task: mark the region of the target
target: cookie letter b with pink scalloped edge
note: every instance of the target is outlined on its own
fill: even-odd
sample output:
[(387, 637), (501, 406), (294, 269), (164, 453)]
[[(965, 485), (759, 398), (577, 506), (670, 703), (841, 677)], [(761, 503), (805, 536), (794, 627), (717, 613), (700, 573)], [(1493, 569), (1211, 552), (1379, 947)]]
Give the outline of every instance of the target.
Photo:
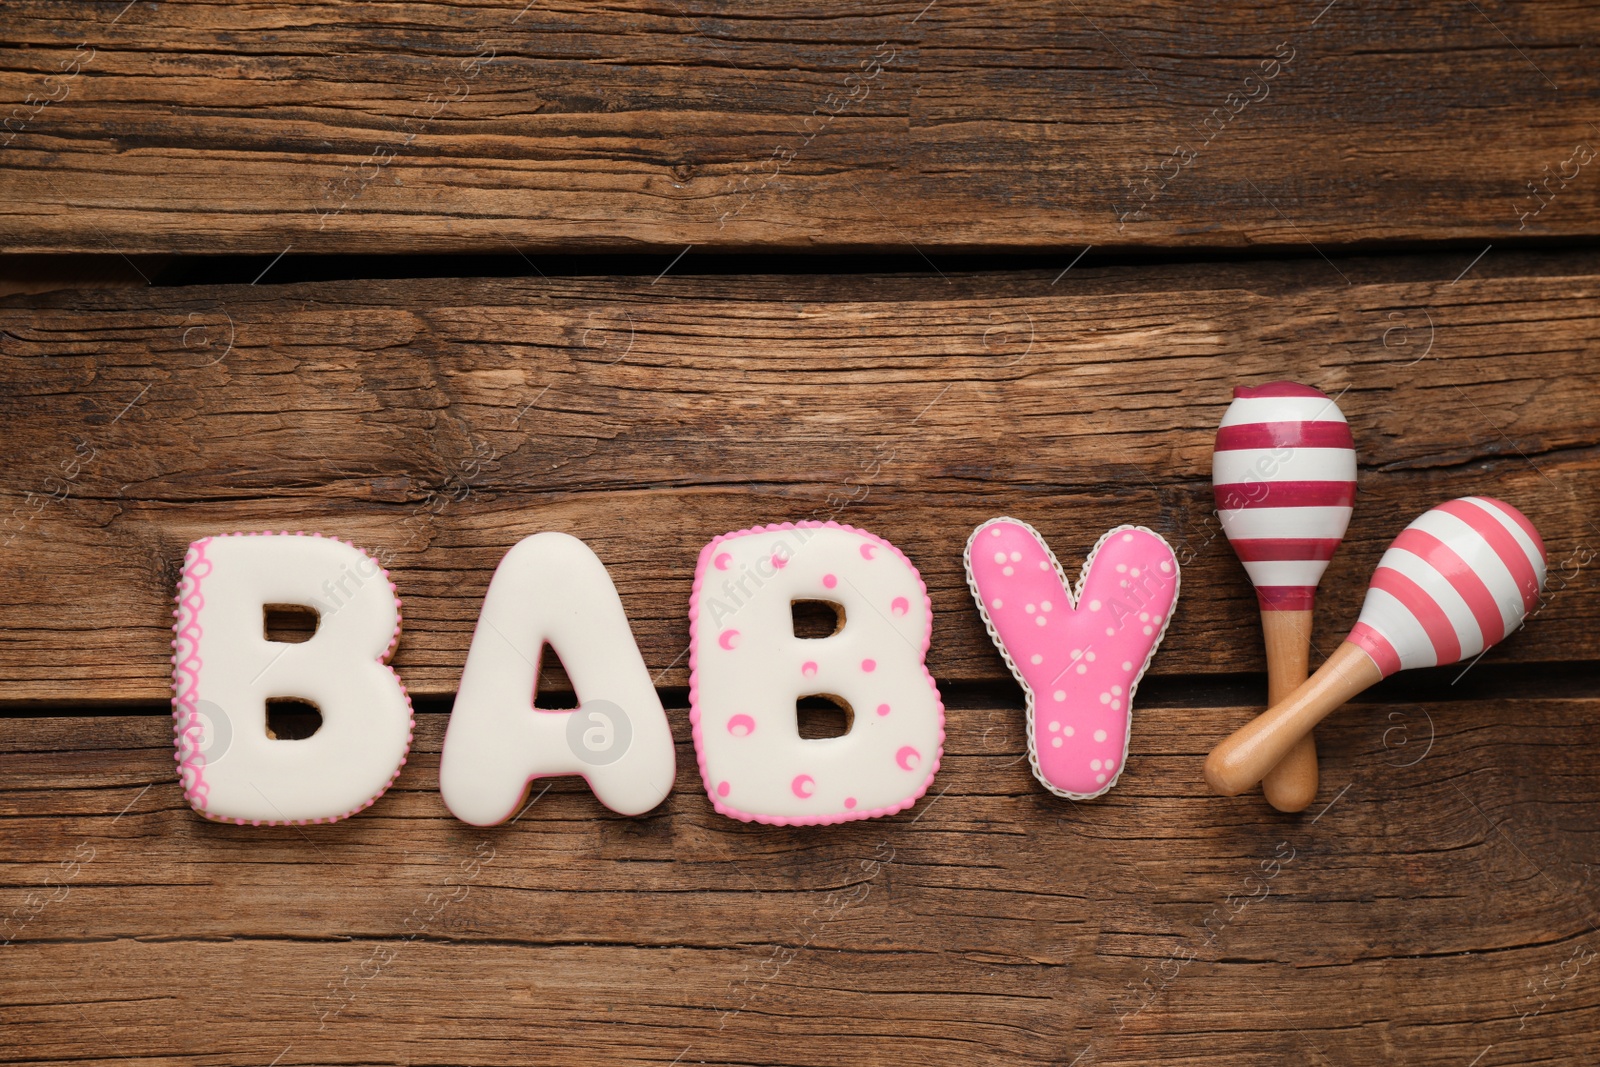
[(980, 525), (970, 537), (964, 557), (969, 586), (990, 634), (1027, 696), (1029, 757), (1036, 777), (1054, 794), (1076, 800), (1097, 797), (1115, 785), (1126, 761), (1134, 692), (1166, 632), (1179, 592), (1179, 565), (1170, 547), (1161, 536), (1143, 527), (1122, 526), (1105, 533), (1087, 556), (1074, 596), (1056, 558), (1035, 529), (1013, 518), (997, 518)]
[[(895, 546), (871, 533), (832, 522), (811, 521), (742, 530), (715, 538), (700, 553), (691, 600), (691, 722), (703, 780), (716, 810), (735, 819), (781, 825), (829, 824), (892, 814), (911, 806), (926, 791), (940, 762), (943, 738), (943, 705), (924, 661), (931, 634), (932, 610), (918, 571)], [(799, 736), (797, 702), (808, 695), (826, 695), (849, 708), (850, 726), (842, 736), (809, 740)], [(831, 602), (844, 621), (832, 636), (805, 639), (795, 635), (792, 605), (798, 601)]]
[[(365, 552), (337, 539), (314, 534), (262, 533), (209, 537), (190, 544), (179, 584), (173, 646), (174, 720), (179, 775), (187, 801), (201, 814), (214, 820), (261, 825), (334, 821), (361, 811), (384, 793), (405, 763), (414, 724), (408, 696), (387, 661), (400, 635), (400, 602), (385, 570)], [(290, 699), (309, 702), (319, 710), (323, 722), (310, 738), (278, 740), (268, 732), (267, 703)], [(317, 612), (316, 632), (300, 644), (271, 641), (264, 634), (268, 606), (303, 606)]]

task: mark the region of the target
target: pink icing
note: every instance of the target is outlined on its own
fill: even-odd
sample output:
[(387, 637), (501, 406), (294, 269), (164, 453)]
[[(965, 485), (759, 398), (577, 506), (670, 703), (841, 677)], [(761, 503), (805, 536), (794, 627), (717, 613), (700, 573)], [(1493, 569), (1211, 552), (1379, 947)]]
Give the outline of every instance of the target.
[(212, 539), (206, 538), (189, 545), (176, 597), (173, 650), (174, 729), (179, 778), (186, 799), (195, 809), (203, 812), (209, 791), (204, 778), (205, 758), (201, 749), (204, 728), (200, 720), (198, 687), (201, 662), (198, 653), (201, 634), (199, 615), (205, 603), (200, 581), (213, 570), (204, 550)]
[(1068, 591), (1057, 560), (1032, 526), (1003, 517), (979, 526), (968, 543), (966, 560), (970, 586), (993, 639), (1026, 692), (1028, 701), (1030, 754), (1037, 777), (1056, 794), (1082, 799), (1099, 795), (1114, 785), (1126, 761), (1133, 695), (1168, 626), (1179, 588), (1179, 563), (1162, 537), (1142, 527), (1121, 526), (1103, 535), (1085, 562), (1076, 597)]

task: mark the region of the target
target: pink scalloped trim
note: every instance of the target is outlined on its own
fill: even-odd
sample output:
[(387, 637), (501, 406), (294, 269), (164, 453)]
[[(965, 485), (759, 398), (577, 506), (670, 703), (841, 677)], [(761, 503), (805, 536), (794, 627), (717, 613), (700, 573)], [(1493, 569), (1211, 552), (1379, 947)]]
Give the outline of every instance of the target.
[(203, 812), (209, 791), (204, 779), (205, 758), (200, 749), (203, 731), (198, 712), (198, 686), (201, 661), (198, 655), (201, 633), (199, 614), (205, 603), (200, 582), (213, 568), (204, 551), (213, 538), (204, 538), (189, 545), (176, 596), (172, 665), (174, 731), (179, 778), (187, 801), (198, 811)]
[[(896, 545), (869, 531), (833, 521), (804, 520), (798, 523), (766, 524), (718, 535), (704, 546), (698, 557), (689, 608), (690, 632), (690, 717), (696, 756), (706, 794), (718, 813), (746, 822), (756, 822), (768, 825), (829, 825), (895, 814), (911, 807), (928, 791), (940, 766), (945, 735), (945, 709), (934, 678), (927, 669), (926, 656), (931, 643), (932, 609), (926, 586), (918, 569)], [(715, 549), (726, 540), (750, 534), (796, 529), (833, 528), (861, 535), (898, 556), (915, 575), (922, 597), (926, 621), (919, 656), (923, 674), (934, 694), (939, 723), (938, 736), (933, 761), (925, 780), (909, 797), (895, 805), (843, 814), (794, 818), (748, 813), (725, 803), (718, 797), (707, 770), (701, 742), (701, 729), (698, 699), (698, 651), (697, 630), (702, 583)]]
[[(184, 786), (184, 796), (196, 812), (211, 821), (251, 826), (304, 825), (338, 822), (371, 807), (392, 786), (407, 763), (415, 729), (414, 707), (403, 681), (388, 662), (397, 647), (403, 622), (402, 601), (388, 570), (362, 548), (345, 539), (316, 532), (294, 531), (240, 531), (206, 538), (191, 543), (179, 584), (172, 648), (175, 730), (180, 783)], [(198, 614), (205, 604), (200, 581), (210, 573), (211, 565), (205, 556), (205, 546), (219, 537), (278, 536), (306, 536), (329, 539), (348, 545), (379, 566), (396, 605), (396, 624), (389, 644), (376, 660), (395, 678), (405, 700), (408, 714), (408, 734), (400, 764), (387, 783), (366, 801), (339, 815), (313, 819), (285, 820), (250, 820), (213, 815), (204, 808), (209, 793), (204, 781), (205, 758), (199, 749), (200, 739), (190, 734), (204, 734), (198, 715), (198, 671), (202, 663), (197, 654), (202, 632)], [(180, 645), (186, 639), (190, 642), (186, 653)], [(181, 687), (185, 675), (189, 683), (187, 691)]]

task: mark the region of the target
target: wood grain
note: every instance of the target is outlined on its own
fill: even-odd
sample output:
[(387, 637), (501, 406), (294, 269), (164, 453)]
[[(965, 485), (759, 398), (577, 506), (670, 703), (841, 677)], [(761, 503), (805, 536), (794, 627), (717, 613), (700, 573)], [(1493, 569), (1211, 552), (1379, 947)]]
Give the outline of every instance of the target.
[(1592, 125), (1600, 78), (1587, 52), (1600, 32), (1600, 11), (1587, 4), (1291, 4), (1283, 0), (1205, 9), (1025, 0), (998, 7), (967, 2), (734, 4), (412, 3), (115, 4), (22, 0), (8, 5), (1, 53), (0, 248), (54, 252), (345, 252), (789, 249), (806, 251), (1031, 249), (1071, 258), (1085, 248), (1294, 247), (1423, 240), (1501, 240), (1600, 233), (1599, 131)]
[(135, 290), (12, 298), (0, 307), (1, 479), (9, 526), (0, 595), (0, 698), (8, 701), (159, 700), (167, 696), (170, 608), (179, 563), (190, 539), (238, 529), (318, 529), (390, 557), (407, 619), (396, 663), (414, 694), (453, 693), (491, 570), (513, 542), (545, 528), (585, 538), (609, 567), (659, 685), (686, 686), (687, 600), (697, 551), (712, 535), (762, 522), (831, 516), (889, 537), (923, 570), (937, 615), (930, 665), (941, 682), (996, 681), (1007, 675), (971, 608), (959, 556), (972, 526), (1006, 512), (1038, 525), (1072, 570), (1102, 531), (1122, 521), (1151, 525), (1179, 549), (1185, 594), (1154, 670), (1168, 675), (1262, 670), (1254, 594), (1211, 516), (1210, 459), (1214, 430), (1236, 383), (1290, 377), (1339, 395), (1360, 451), (1360, 495), (1352, 528), (1321, 587), (1313, 663), (1349, 630), (1376, 559), (1406, 521), (1438, 500), (1490, 491), (1518, 505), (1539, 525), (1551, 554), (1552, 592), (1525, 629), (1492, 651), (1490, 663), (1600, 660), (1600, 603), (1594, 597), (1600, 427), (1596, 258), (1571, 254), (1486, 260), (1460, 281), (1461, 257), (1093, 271), (1053, 286), (1049, 275), (891, 276), (403, 281)]
[(1019, 704), (952, 707), (945, 763), (928, 798), (900, 817), (828, 828), (763, 828), (716, 816), (698, 785), (683, 708), (669, 710), (679, 745), (678, 785), (661, 809), (633, 820), (606, 813), (577, 779), (560, 779), (512, 825), (485, 831), (451, 820), (435, 790), (444, 716), (420, 715), (414, 756), (394, 789), (365, 814), (334, 826), (262, 829), (209, 824), (186, 810), (171, 771), (170, 719), (162, 715), (0, 719), (0, 916), (5, 922), (0, 1009), (12, 1057), (97, 1064), (149, 1058), (228, 1064), (413, 1062), (714, 1063), (961, 1062), (1003, 1064), (1131, 1063), (1466, 1063), (1492, 1045), (1479, 1064), (1579, 1063), (1600, 1020), (1596, 931), (1600, 751), (1594, 698), (1492, 699), (1353, 705), (1320, 731), (1326, 785), (1305, 816), (1277, 815), (1260, 798), (1216, 799), (1198, 780), (1204, 746), (1251, 709), (1142, 704), (1124, 782), (1102, 801), (1077, 805), (1045, 795), (1026, 769)]

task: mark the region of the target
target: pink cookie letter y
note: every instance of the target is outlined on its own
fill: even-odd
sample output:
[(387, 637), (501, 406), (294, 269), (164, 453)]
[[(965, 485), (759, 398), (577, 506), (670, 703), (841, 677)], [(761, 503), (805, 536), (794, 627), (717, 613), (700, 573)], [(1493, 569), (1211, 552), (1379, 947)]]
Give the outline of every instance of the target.
[[(825, 824), (892, 814), (910, 806), (925, 792), (940, 762), (944, 708), (924, 661), (931, 632), (931, 608), (917, 569), (892, 544), (867, 532), (831, 522), (805, 522), (738, 531), (716, 538), (701, 551), (691, 601), (691, 721), (704, 784), (717, 811), (737, 819), (775, 824)], [(798, 700), (821, 695), (846, 708), (850, 726), (841, 736), (806, 740), (798, 733)], [(806, 601), (830, 603), (841, 624), (829, 637), (796, 636), (793, 604)]]
[(1121, 526), (1105, 534), (1090, 552), (1080, 576), (1076, 596), (1067, 589), (1063, 569), (1035, 529), (1013, 518), (996, 518), (979, 526), (970, 537), (964, 556), (969, 585), (990, 634), (1027, 696), (1029, 759), (1037, 778), (1056, 795), (1076, 799), (1095, 798), (1115, 785), (1127, 757), (1133, 695), (1168, 626), (1179, 591), (1179, 567), (1172, 550), (1160, 536), (1143, 527)]

